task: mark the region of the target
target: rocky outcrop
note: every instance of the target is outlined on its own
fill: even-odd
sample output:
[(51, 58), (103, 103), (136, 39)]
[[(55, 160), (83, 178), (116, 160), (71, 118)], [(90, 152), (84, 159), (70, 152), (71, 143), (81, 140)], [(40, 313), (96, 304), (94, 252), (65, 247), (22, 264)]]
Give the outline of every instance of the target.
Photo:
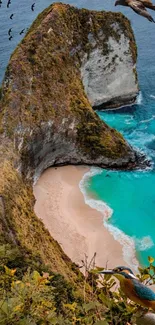
[[(28, 178), (39, 177), (40, 173), (46, 168), (53, 165), (68, 164), (93, 164), (105, 167), (124, 168), (135, 166), (136, 154), (119, 133), (102, 122), (92, 109), (90, 101), (94, 105), (101, 104), (105, 95), (101, 89), (101, 80), (107, 58), (110, 69), (117, 70), (118, 84), (123, 75), (120, 65), (124, 70), (125, 80), (130, 84), (129, 92), (136, 87), (134, 77), (132, 65), (129, 69), (129, 63), (125, 69), (126, 62), (135, 63), (136, 57), (136, 48), (133, 35), (128, 20), (119, 13), (107, 13), (84, 10), (61, 4), (54, 4), (39, 16), (22, 42), (12, 55), (3, 84), (2, 97), (2, 132), (12, 140), (17, 151), (20, 156), (19, 167), (21, 173)], [(88, 73), (86, 65), (93, 64), (93, 58), (100, 61), (95, 78), (88, 84), (88, 98), (83, 87), (82, 78), (85, 86), (88, 81), (84, 69)], [(103, 82), (108, 101), (118, 93), (119, 86), (113, 79), (113, 87), (106, 84), (106, 80), (114, 77), (108, 73), (108, 77)], [(129, 51), (126, 55), (126, 59), (122, 56), (115, 58), (120, 52)], [(123, 88), (120, 83), (120, 94)], [(120, 74), (118, 77), (118, 69), (120, 69)], [(89, 70), (89, 80), (91, 74)]]
[[(132, 32), (128, 20), (118, 13), (107, 13), (84, 10), (80, 10), (65, 4), (53, 4), (41, 14), (33, 24), (28, 33), (12, 55), (5, 76), (2, 87), (2, 96), (0, 104), (0, 196), (2, 204), (0, 211), (0, 218), (3, 239), (16, 243), (26, 251), (31, 253), (56, 271), (62, 273), (66, 276), (73, 277), (72, 271), (73, 267), (56, 242), (52, 239), (40, 220), (38, 220), (33, 211), (34, 199), (32, 192), (32, 183), (48, 166), (67, 164), (85, 164), (116, 168), (134, 168), (137, 164), (137, 154), (124, 139), (120, 133), (106, 125), (93, 110), (84, 89), (81, 76), (85, 79), (84, 62), (91, 60), (93, 53), (101, 53), (101, 49), (107, 53), (109, 49), (109, 36), (112, 43), (122, 45), (123, 33), (125, 41), (130, 39), (130, 49), (129, 60), (136, 61), (136, 49)], [(132, 71), (129, 71), (129, 83), (131, 83)], [(114, 69), (117, 63), (112, 59)], [(95, 97), (100, 104), (100, 98)]]
[(138, 85), (137, 81), (135, 65), (135, 61), (133, 55), (133, 50), (130, 44), (129, 36), (125, 36), (122, 32), (120, 25), (116, 23), (113, 27), (117, 33), (118, 38), (113, 38), (109, 36), (106, 44), (107, 48), (107, 53), (104, 52), (101, 46), (105, 36), (104, 31), (100, 30), (97, 36), (100, 41), (100, 46), (96, 47), (96, 42), (92, 34), (89, 34), (89, 41), (92, 47), (92, 49), (88, 57), (87, 53), (84, 57), (82, 61), (81, 71), (82, 79), (84, 85), (85, 91), (92, 106), (98, 109), (103, 109), (122, 106), (128, 104), (134, 103), (138, 93)]
[(98, 109), (103, 109), (122, 106), (128, 104), (135, 102), (138, 92), (138, 86), (135, 65), (135, 49), (132, 48), (130, 42), (129, 35), (125, 36), (121, 29), (120, 24), (116, 23), (113, 27), (116, 33), (117, 38), (114, 38), (109, 35), (106, 41), (106, 51), (103, 51), (102, 44), (104, 40), (105, 36), (104, 29), (99, 31), (97, 36), (100, 41), (100, 46), (96, 46), (96, 41), (91, 33), (88, 37), (92, 49), (88, 56), (86, 53), (82, 61), (81, 71), (82, 79), (84, 85), (85, 91), (92, 106)]

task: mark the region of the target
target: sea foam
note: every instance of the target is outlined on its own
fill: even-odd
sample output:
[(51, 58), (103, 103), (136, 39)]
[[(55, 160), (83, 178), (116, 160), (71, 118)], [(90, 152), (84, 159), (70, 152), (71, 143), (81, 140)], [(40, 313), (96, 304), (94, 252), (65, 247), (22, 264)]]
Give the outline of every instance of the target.
[(154, 243), (151, 237), (150, 236), (146, 236), (141, 239), (139, 239), (135, 238), (136, 246), (138, 250), (143, 251), (147, 250), (154, 246)]
[(137, 97), (136, 102), (137, 105), (141, 105), (143, 100), (143, 96), (141, 91), (140, 91)]
[(89, 180), (92, 176), (103, 173), (101, 168), (96, 168), (92, 167), (83, 177), (79, 184), (79, 187), (84, 196), (85, 203), (88, 205), (92, 208), (94, 208), (98, 211), (103, 215), (103, 223), (104, 225), (113, 236), (115, 240), (117, 240), (122, 246), (123, 258), (126, 263), (136, 272), (137, 272), (139, 263), (138, 262), (135, 256), (136, 254), (135, 246), (135, 242), (134, 238), (128, 236), (121, 231), (121, 230), (107, 222), (110, 217), (112, 216), (113, 212), (113, 211), (105, 202), (90, 197), (88, 193)]
[(148, 119), (140, 121), (140, 123), (148, 123), (153, 120), (155, 119), (155, 115), (151, 115), (153, 116)]
[(100, 168), (96, 168), (92, 167), (83, 177), (79, 184), (80, 189), (84, 196), (85, 202), (88, 205), (92, 208), (94, 208), (98, 211), (102, 213), (105, 219), (106, 219), (110, 218), (113, 212), (113, 210), (105, 203), (103, 201), (92, 198), (89, 196), (88, 191), (86, 188), (89, 184), (89, 179), (93, 176), (99, 174), (101, 174), (103, 170)]
[(137, 261), (136, 256), (135, 242), (133, 238), (127, 235), (121, 231), (121, 230), (114, 226), (104, 221), (104, 225), (113, 236), (115, 240), (117, 240), (122, 246), (123, 257), (125, 262), (136, 272), (138, 271), (139, 262)]

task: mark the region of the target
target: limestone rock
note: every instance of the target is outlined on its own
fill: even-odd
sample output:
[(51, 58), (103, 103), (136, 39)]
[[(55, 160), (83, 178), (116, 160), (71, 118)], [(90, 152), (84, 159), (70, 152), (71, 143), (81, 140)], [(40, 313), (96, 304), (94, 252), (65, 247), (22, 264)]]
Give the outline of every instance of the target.
[(91, 105), (99, 109), (102, 108), (102, 109), (120, 106), (135, 102), (138, 92), (138, 86), (135, 67), (135, 62), (133, 56), (133, 50), (130, 44), (130, 40), (128, 35), (123, 35), (119, 24), (115, 24), (113, 27), (118, 34), (118, 38), (114, 38), (109, 35), (106, 45), (107, 49), (106, 54), (101, 46), (105, 37), (104, 32), (104, 28), (98, 32), (98, 38), (100, 41), (100, 46), (96, 47), (96, 43), (93, 38), (89, 36), (90, 42), (92, 49), (88, 56), (86, 53), (82, 61), (81, 72), (83, 82), (85, 90)]

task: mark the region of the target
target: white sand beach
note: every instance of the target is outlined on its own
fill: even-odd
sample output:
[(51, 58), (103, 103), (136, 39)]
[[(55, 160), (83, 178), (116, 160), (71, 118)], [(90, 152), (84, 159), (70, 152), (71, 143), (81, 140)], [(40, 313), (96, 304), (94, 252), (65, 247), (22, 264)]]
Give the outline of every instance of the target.
[(119, 265), (127, 265), (123, 260), (122, 247), (113, 237), (103, 225), (103, 216), (95, 209), (93, 209), (84, 202), (84, 198), (79, 188), (79, 183), (83, 176), (88, 170), (90, 169), (84, 166), (64, 166), (66, 167), (51, 168), (47, 169), (42, 175), (34, 187), (34, 193), (36, 200), (35, 207), (35, 211), (38, 217), (41, 218), (46, 227), (50, 232), (53, 238), (57, 240), (66, 254), (76, 263), (79, 265), (87, 254), (89, 262), (95, 252), (97, 253), (96, 258), (96, 265), (102, 267), (108, 266), (109, 268)]

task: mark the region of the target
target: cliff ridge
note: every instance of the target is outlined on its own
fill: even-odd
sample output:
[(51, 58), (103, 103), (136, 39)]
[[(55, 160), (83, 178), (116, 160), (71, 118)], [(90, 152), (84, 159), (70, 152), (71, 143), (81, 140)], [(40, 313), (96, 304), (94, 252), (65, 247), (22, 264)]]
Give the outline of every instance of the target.
[(0, 165), (0, 205), (1, 243), (18, 246), (20, 251), (24, 252), (22, 256), (28, 256), (42, 264), (48, 264), (52, 270), (63, 274), (68, 278), (76, 279), (75, 268), (59, 246), (50, 235), (33, 211), (34, 203), (32, 188), (33, 183), (46, 168), (56, 165), (73, 164), (87, 164), (110, 168), (133, 168), (139, 164), (138, 155), (125, 140), (121, 134), (104, 123), (100, 119), (93, 109), (85, 91), (81, 76), (86, 54), (88, 63), (93, 51), (104, 51), (104, 56), (109, 50), (106, 44), (109, 37), (119, 43), (121, 38), (120, 29), (129, 40), (131, 50), (129, 57), (135, 64), (136, 58), (136, 48), (132, 31), (128, 20), (119, 13), (96, 12), (83, 9), (77, 9), (71, 6), (59, 3), (55, 3), (38, 16), (23, 40), (12, 54), (2, 86), (2, 97), (0, 103), (0, 146), (1, 150)]

